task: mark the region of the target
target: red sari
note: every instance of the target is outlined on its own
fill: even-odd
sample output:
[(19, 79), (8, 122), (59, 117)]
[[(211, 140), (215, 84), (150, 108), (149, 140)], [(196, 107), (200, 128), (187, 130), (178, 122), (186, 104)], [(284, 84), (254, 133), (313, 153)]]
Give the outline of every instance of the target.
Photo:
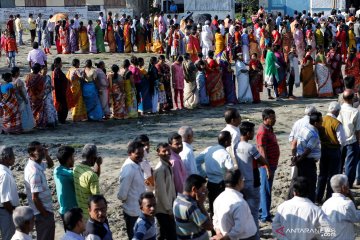
[(358, 89), (358, 87), (360, 84), (360, 60), (357, 56), (350, 60), (350, 58), (347, 59), (345, 69), (345, 73), (346, 75), (350, 75), (354, 77), (355, 78), (355, 82), (354, 89)]
[(221, 106), (225, 104), (224, 87), (223, 85), (221, 73), (219, 69), (219, 64), (214, 60), (209, 58), (207, 59), (206, 78), (206, 87), (207, 91), (210, 101), (210, 105), (213, 107)]
[(62, 48), (62, 53), (65, 54), (69, 54), (70, 52), (69, 35), (69, 30), (67, 26), (63, 28), (62, 25), (59, 30), (60, 44)]
[(255, 60), (251, 59), (249, 63), (249, 71), (250, 85), (253, 97), (253, 103), (259, 103), (261, 102), (260, 97), (260, 92), (264, 91), (263, 90), (263, 68), (261, 63), (259, 60)]
[(1, 93), (1, 90), (0, 93), (0, 118), (1, 116), (3, 120), (2, 123), (2, 129), (1, 129), (4, 133), (8, 133), (17, 134), (22, 132), (21, 114), (20, 112), (18, 103), (15, 94), (14, 88), (11, 88), (13, 89), (9, 89), (6, 93)]
[(333, 89), (335, 94), (339, 94), (339, 93), (343, 92), (344, 86), (342, 73), (341, 69), (342, 61), (341, 56), (340, 49), (339, 49), (335, 51), (335, 49), (331, 49), (328, 53), (327, 56), (327, 60), (330, 66), (332, 83)]
[(189, 53), (191, 57), (192, 62), (195, 62), (197, 60), (198, 56), (198, 52), (201, 52), (199, 39), (195, 36), (193, 35), (189, 35), (189, 40), (187, 46), (187, 53)]

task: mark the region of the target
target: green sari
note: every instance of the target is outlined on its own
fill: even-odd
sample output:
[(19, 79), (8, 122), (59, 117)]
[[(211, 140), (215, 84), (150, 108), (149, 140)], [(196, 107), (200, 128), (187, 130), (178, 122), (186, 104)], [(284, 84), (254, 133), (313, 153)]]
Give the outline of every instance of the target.
[(98, 52), (105, 52), (104, 37), (101, 27), (98, 24), (95, 28), (96, 41), (96, 45)]

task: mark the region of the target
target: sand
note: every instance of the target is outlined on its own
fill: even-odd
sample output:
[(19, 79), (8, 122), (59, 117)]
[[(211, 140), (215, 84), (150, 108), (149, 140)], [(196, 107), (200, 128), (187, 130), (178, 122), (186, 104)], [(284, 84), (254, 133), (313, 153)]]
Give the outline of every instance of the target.
[[(6, 144), (14, 147), (16, 156), (16, 163), (12, 168), (20, 191), (24, 191), (23, 180), (23, 172), (28, 156), (26, 149), (29, 142), (36, 140), (45, 144), (49, 149), (49, 153), (55, 161), (55, 167), (59, 164), (55, 157), (58, 146), (69, 145), (76, 149), (76, 162), (81, 160), (80, 152), (85, 143), (95, 143), (98, 147), (99, 153), (103, 158), (102, 173), (100, 177), (100, 183), (101, 193), (105, 195), (109, 203), (108, 216), (111, 229), (113, 233), (114, 239), (126, 239), (126, 231), (121, 208), (121, 202), (116, 198), (119, 185), (118, 180), (120, 168), (127, 157), (126, 146), (129, 141), (140, 134), (148, 134), (151, 142), (150, 157), (153, 167), (159, 161), (155, 153), (155, 147), (157, 143), (166, 141), (167, 137), (171, 132), (175, 132), (180, 126), (187, 125), (193, 127), (195, 140), (193, 144), (196, 155), (209, 146), (216, 144), (217, 135), (225, 125), (223, 114), (227, 106), (223, 107), (175, 111), (168, 114), (158, 115), (150, 115), (131, 120), (111, 120), (99, 123), (84, 122), (80, 123), (73, 123), (69, 117), (69, 124), (59, 126), (53, 130), (38, 130), (30, 133), (17, 136), (7, 135), (0, 135), (0, 145)], [(267, 100), (266, 91), (261, 95), (264, 100), (261, 104), (242, 104), (233, 106), (240, 111), (243, 121), (248, 120), (256, 124), (256, 130), (261, 122), (261, 111), (265, 108), (273, 108), (277, 116), (277, 121), (274, 127), (279, 143), (281, 151), (281, 155), (278, 168), (275, 175), (272, 197), (272, 213), (274, 214), (278, 205), (283, 202), (286, 197), (290, 181), (290, 146), (288, 139), (292, 124), (304, 115), (304, 108), (306, 104), (313, 104), (325, 115), (329, 102), (335, 99), (304, 99), (277, 101)], [(105, 62), (107, 68), (109, 72), (111, 65), (115, 63), (120, 65), (125, 58), (130, 58), (131, 54), (94, 54), (56, 55), (55, 46), (51, 48), (52, 55), (48, 55), (48, 63), (52, 62), (55, 57), (60, 56), (63, 61), (63, 69), (65, 73), (70, 66), (73, 58), (79, 58), (83, 67), (86, 59), (91, 59), (96, 62), (101, 60)], [(29, 69), (26, 59), (27, 53), (31, 50), (28, 33), (24, 35), (26, 46), (20, 46), (16, 61), (22, 72), (22, 80)], [(54, 211), (58, 210), (58, 204), (56, 199), (55, 186), (51, 169), (46, 172), (49, 185), (53, 193)], [(270, 224), (259, 229), (262, 239), (272, 239)], [(56, 240), (63, 234), (62, 223), (57, 212), (56, 213)], [(0, 73), (7, 72), (4, 56), (0, 60)], [(144, 58), (148, 64), (151, 54), (135, 54)], [(355, 194), (358, 206), (360, 201), (360, 191), (355, 189)], [(302, 90), (298, 87), (295, 91), (295, 96), (300, 96)]]

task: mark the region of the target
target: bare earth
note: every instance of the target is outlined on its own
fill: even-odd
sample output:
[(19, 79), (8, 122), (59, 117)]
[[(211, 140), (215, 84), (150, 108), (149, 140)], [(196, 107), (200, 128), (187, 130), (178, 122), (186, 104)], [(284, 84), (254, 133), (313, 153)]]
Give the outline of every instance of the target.
[[(57, 149), (60, 145), (70, 145), (76, 149), (76, 160), (80, 162), (80, 153), (83, 146), (87, 143), (93, 143), (98, 146), (100, 154), (104, 158), (100, 180), (101, 193), (105, 195), (109, 203), (108, 215), (111, 229), (113, 233), (114, 239), (126, 239), (126, 232), (121, 209), (121, 203), (116, 197), (118, 189), (118, 178), (120, 169), (127, 156), (126, 146), (129, 141), (140, 134), (148, 134), (151, 141), (151, 147), (150, 158), (154, 167), (158, 161), (155, 149), (157, 143), (166, 141), (168, 134), (177, 130), (182, 125), (192, 126), (195, 133), (195, 141), (193, 145), (195, 149), (195, 154), (199, 154), (203, 149), (216, 143), (217, 135), (225, 125), (223, 117), (225, 107), (190, 110), (174, 111), (166, 115), (149, 115), (141, 118), (130, 120), (111, 120), (99, 123), (86, 122), (82, 123), (72, 123), (70, 118), (68, 124), (59, 126), (54, 130), (43, 130), (17, 136), (11, 136), (0, 135), (0, 144), (12, 145), (16, 152), (16, 163), (13, 169), (18, 184), (19, 190), (24, 191), (23, 180), (23, 172), (28, 156), (26, 149), (29, 142), (35, 140), (45, 143), (57, 166), (58, 162), (54, 159)], [(294, 122), (303, 116), (305, 104), (313, 104), (325, 115), (329, 101), (335, 99), (300, 99), (292, 101), (288, 100), (276, 102), (271, 100), (267, 100), (266, 91), (261, 98), (265, 100), (260, 104), (242, 104), (234, 106), (240, 111), (243, 121), (248, 120), (256, 124), (256, 129), (261, 122), (261, 111), (265, 108), (272, 108), (276, 111), (277, 121), (274, 128), (280, 145), (281, 155), (279, 166), (276, 172), (273, 190), (272, 213), (274, 214), (278, 205), (283, 202), (286, 197), (290, 181), (290, 170), (289, 163), (290, 147), (288, 141), (288, 136)], [(63, 61), (63, 69), (65, 73), (70, 66), (73, 58), (79, 58), (83, 67), (86, 59), (91, 59), (95, 62), (103, 60), (109, 72), (112, 64), (121, 65), (124, 58), (130, 58), (131, 54), (89, 54), (59, 55)], [(16, 59), (17, 65), (22, 69), (22, 78), (29, 70), (26, 58), (30, 48), (29, 34), (25, 34), (26, 46), (19, 47), (19, 54)], [(58, 209), (52, 170), (48, 170), (47, 174), (49, 185), (53, 192), (54, 210)], [(271, 226), (269, 225), (260, 229), (260, 233), (263, 239), (272, 239)], [(59, 239), (63, 232), (62, 223), (57, 213), (57, 226), (56, 239)], [(4, 74), (7, 70), (4, 57), (0, 59), (1, 65), (0, 72)], [(56, 56), (55, 46), (52, 50), (53, 55), (48, 56), (48, 67)], [(360, 202), (360, 190), (354, 190), (358, 206)], [(147, 64), (151, 54), (138, 54), (135, 56), (144, 57)], [(300, 96), (302, 91), (300, 87), (295, 90), (295, 95)], [(359, 225), (356, 230), (359, 234)]]

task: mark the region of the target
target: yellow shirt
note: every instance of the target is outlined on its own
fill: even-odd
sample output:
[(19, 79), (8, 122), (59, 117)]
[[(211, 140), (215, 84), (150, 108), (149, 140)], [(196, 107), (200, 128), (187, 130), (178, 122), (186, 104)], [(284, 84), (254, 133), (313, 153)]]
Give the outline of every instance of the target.
[(29, 26), (29, 30), (35, 30), (36, 28), (36, 24), (34, 19), (33, 18), (29, 18), (28, 21)]
[(15, 23), (16, 31), (18, 32), (22, 30), (23, 30), (23, 26), (20, 18), (16, 18)]

